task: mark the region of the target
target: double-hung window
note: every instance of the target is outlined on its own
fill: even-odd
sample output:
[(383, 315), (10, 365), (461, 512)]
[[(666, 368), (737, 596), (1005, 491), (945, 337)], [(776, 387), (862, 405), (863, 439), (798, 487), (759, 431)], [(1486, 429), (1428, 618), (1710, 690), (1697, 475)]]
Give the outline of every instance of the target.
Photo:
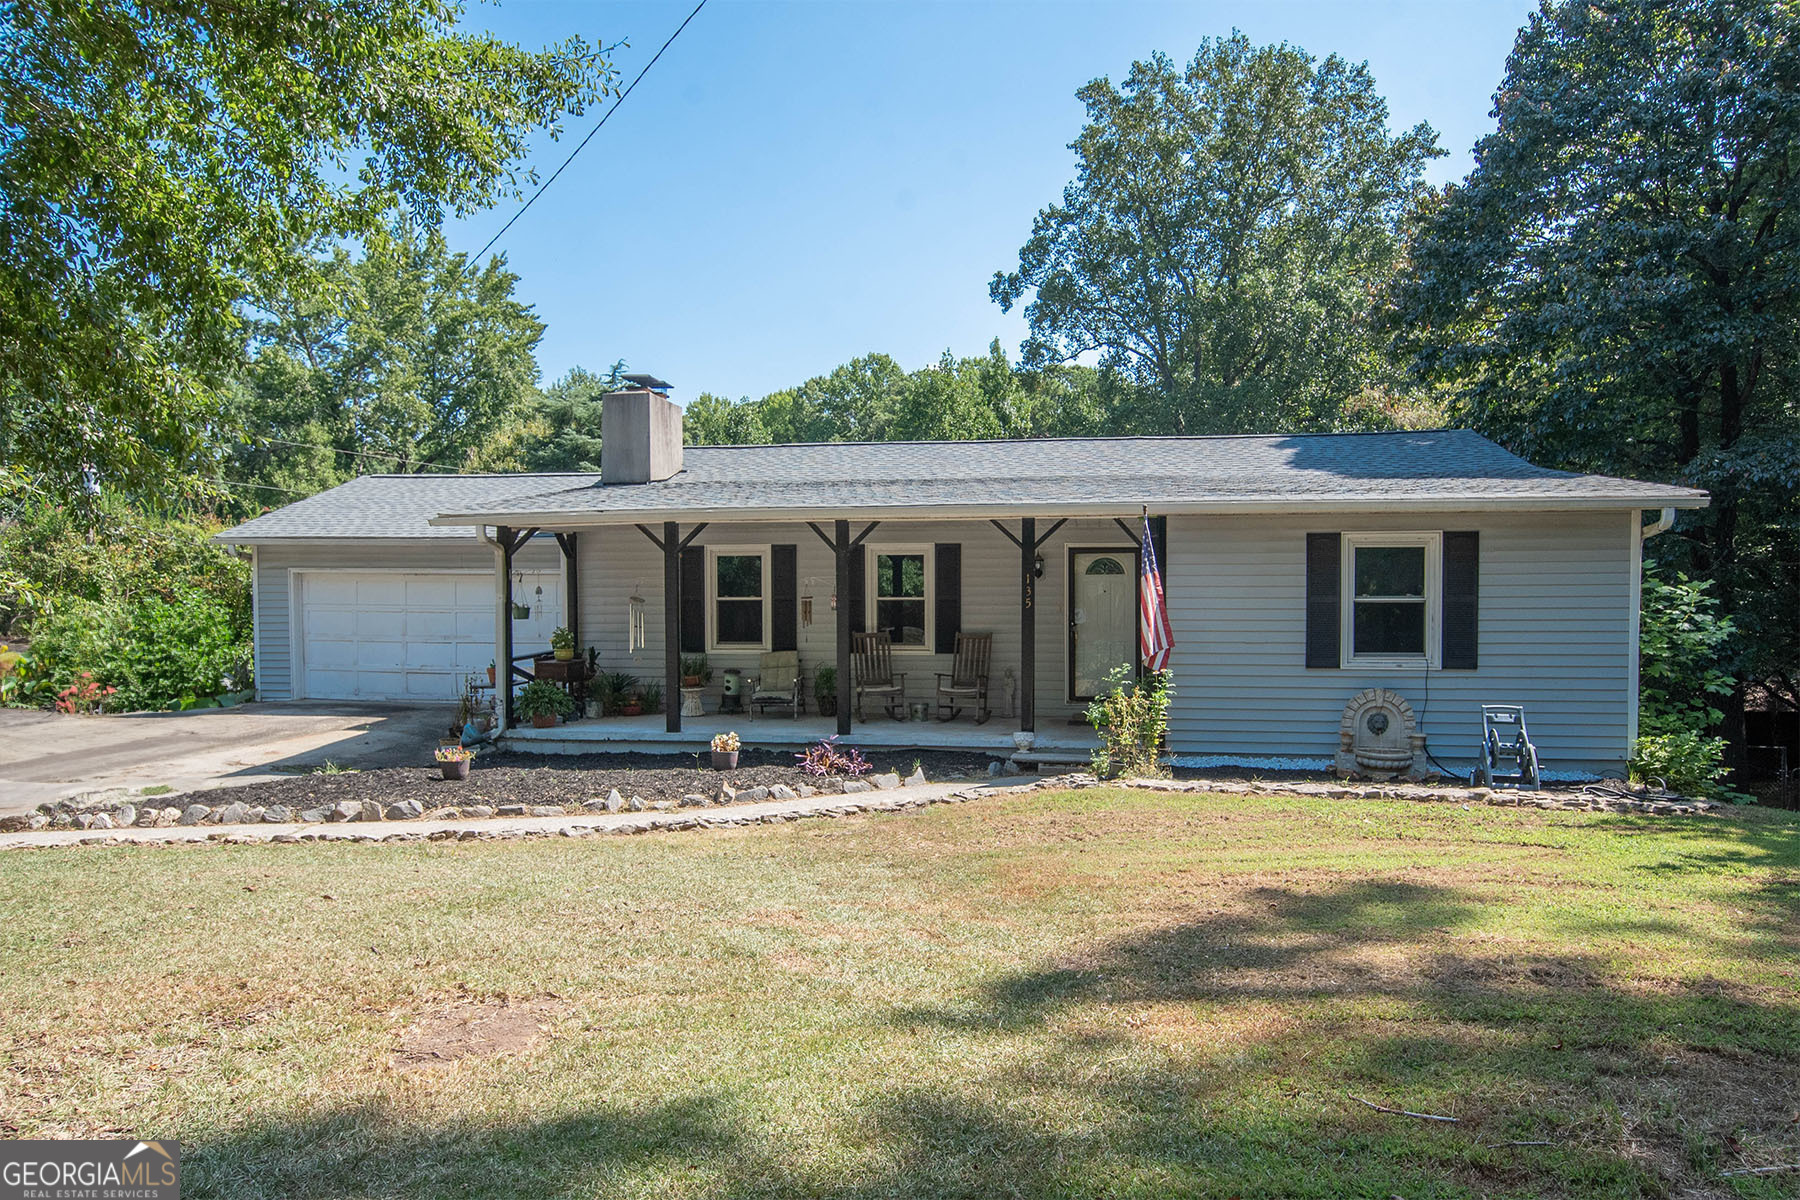
[(928, 547), (871, 547), (868, 559), (869, 628), (874, 631), (886, 631), (895, 647), (928, 650), (932, 645), (932, 556)]
[(708, 582), (710, 594), (710, 645), (717, 649), (766, 647), (768, 640), (768, 554), (766, 548), (743, 548), (722, 547), (708, 549)]
[(1348, 533), (1343, 536), (1342, 572), (1343, 667), (1434, 668), (1438, 663), (1439, 629), (1441, 533)]

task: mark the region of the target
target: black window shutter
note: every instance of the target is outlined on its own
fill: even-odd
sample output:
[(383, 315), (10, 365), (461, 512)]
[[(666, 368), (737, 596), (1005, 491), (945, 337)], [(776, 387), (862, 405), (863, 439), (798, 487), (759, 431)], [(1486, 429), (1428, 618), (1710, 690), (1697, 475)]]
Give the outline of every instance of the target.
[(1306, 534), (1306, 629), (1305, 664), (1307, 668), (1337, 668), (1341, 665), (1340, 642), (1341, 627), (1340, 576), (1341, 534), (1332, 532)]
[(1473, 670), (1478, 669), (1479, 614), (1479, 532), (1447, 532), (1442, 536), (1442, 620), (1441, 665), (1442, 669)]
[(961, 543), (939, 543), (934, 545), (935, 565), (935, 651), (941, 654), (954, 654), (957, 634), (961, 628)]
[(866, 563), (867, 553), (865, 547), (856, 547), (849, 552), (849, 595), (842, 600), (849, 605), (852, 632), (867, 632), (866, 597)]
[(797, 614), (797, 546), (790, 544), (771, 546), (771, 649), (776, 652), (797, 650), (798, 623)]
[(1150, 535), (1159, 570), (1163, 574), (1165, 595), (1168, 590), (1168, 570), (1167, 517), (1153, 515), (1150, 519)]
[(706, 603), (705, 552), (702, 547), (690, 547), (681, 551), (679, 604), (680, 622), (680, 650), (684, 653), (703, 653), (706, 648)]

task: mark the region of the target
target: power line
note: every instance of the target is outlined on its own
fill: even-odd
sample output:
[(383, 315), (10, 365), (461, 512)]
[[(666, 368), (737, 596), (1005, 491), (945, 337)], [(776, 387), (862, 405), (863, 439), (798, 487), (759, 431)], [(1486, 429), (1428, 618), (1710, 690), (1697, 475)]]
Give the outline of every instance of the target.
[(495, 244), (550, 186), (605, 124), (669, 47), (704, 7), (708, 0), (701, 0), (664, 43), (596, 124), (555, 171), (473, 258), (478, 263)]
[[(401, 463), (415, 461), (403, 456), (360, 450), (346, 450), (319, 443), (305, 442), (269, 436), (257, 436), (250, 444), (265, 443), (320, 450), (329, 453), (365, 458), (372, 458)], [(434, 471), (450, 473), (457, 473), (457, 468), (430, 464), (420, 464), (420, 471), (407, 473), (421, 473), (425, 471)]]

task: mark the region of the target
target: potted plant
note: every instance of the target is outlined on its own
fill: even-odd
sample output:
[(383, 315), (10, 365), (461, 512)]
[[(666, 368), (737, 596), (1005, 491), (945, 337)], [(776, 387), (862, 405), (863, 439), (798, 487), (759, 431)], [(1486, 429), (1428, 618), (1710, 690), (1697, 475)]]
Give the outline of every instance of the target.
[(476, 749), (457, 745), (447, 745), (436, 748), (435, 756), (445, 780), (462, 780), (468, 778), (473, 758), (476, 754)]
[(574, 703), (565, 691), (549, 681), (533, 679), (522, 689), (516, 702), (516, 708), (521, 716), (529, 718), (535, 728), (548, 728), (554, 726), (559, 718), (566, 717), (574, 712)]
[(681, 679), (681, 686), (689, 688), (705, 686), (711, 680), (711, 671), (705, 654), (683, 656), (680, 661)]
[(741, 740), (735, 731), (728, 731), (714, 735), (711, 740), (711, 762), (714, 770), (727, 771), (737, 768)]
[(487, 666), (487, 680), (490, 687), (494, 686), (496, 681), (496, 663), (492, 659)]
[(661, 685), (651, 682), (645, 682), (639, 687), (638, 696), (641, 701), (643, 713), (654, 714), (661, 712), (662, 708), (663, 692)]
[(814, 693), (820, 716), (835, 716), (837, 711), (837, 683), (836, 668), (832, 666), (822, 666), (815, 672)]
[(610, 715), (636, 715), (626, 710), (637, 694), (638, 680), (628, 672), (612, 672), (603, 674), (595, 679), (604, 699), (604, 710)]
[(574, 658), (575, 640), (572, 631), (565, 625), (554, 630), (550, 636), (550, 643), (554, 657), (557, 661), (570, 661)]

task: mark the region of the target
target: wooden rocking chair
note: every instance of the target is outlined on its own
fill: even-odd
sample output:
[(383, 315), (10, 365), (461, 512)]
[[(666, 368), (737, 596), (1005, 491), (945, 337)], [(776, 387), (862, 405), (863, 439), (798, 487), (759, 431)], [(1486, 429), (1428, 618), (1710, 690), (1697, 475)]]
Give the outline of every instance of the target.
[(898, 719), (904, 703), (904, 673), (896, 675), (892, 670), (891, 641), (887, 631), (853, 634), (853, 655), (855, 714), (858, 720), (864, 720), (863, 701), (865, 694), (882, 698), (885, 711), (890, 718)]
[(976, 708), (976, 724), (984, 724), (991, 715), (988, 702), (989, 670), (993, 637), (992, 633), (970, 634), (957, 632), (955, 642), (955, 654), (951, 672), (937, 672), (937, 715), (939, 721), (950, 721), (960, 713), (962, 703), (971, 703)]

